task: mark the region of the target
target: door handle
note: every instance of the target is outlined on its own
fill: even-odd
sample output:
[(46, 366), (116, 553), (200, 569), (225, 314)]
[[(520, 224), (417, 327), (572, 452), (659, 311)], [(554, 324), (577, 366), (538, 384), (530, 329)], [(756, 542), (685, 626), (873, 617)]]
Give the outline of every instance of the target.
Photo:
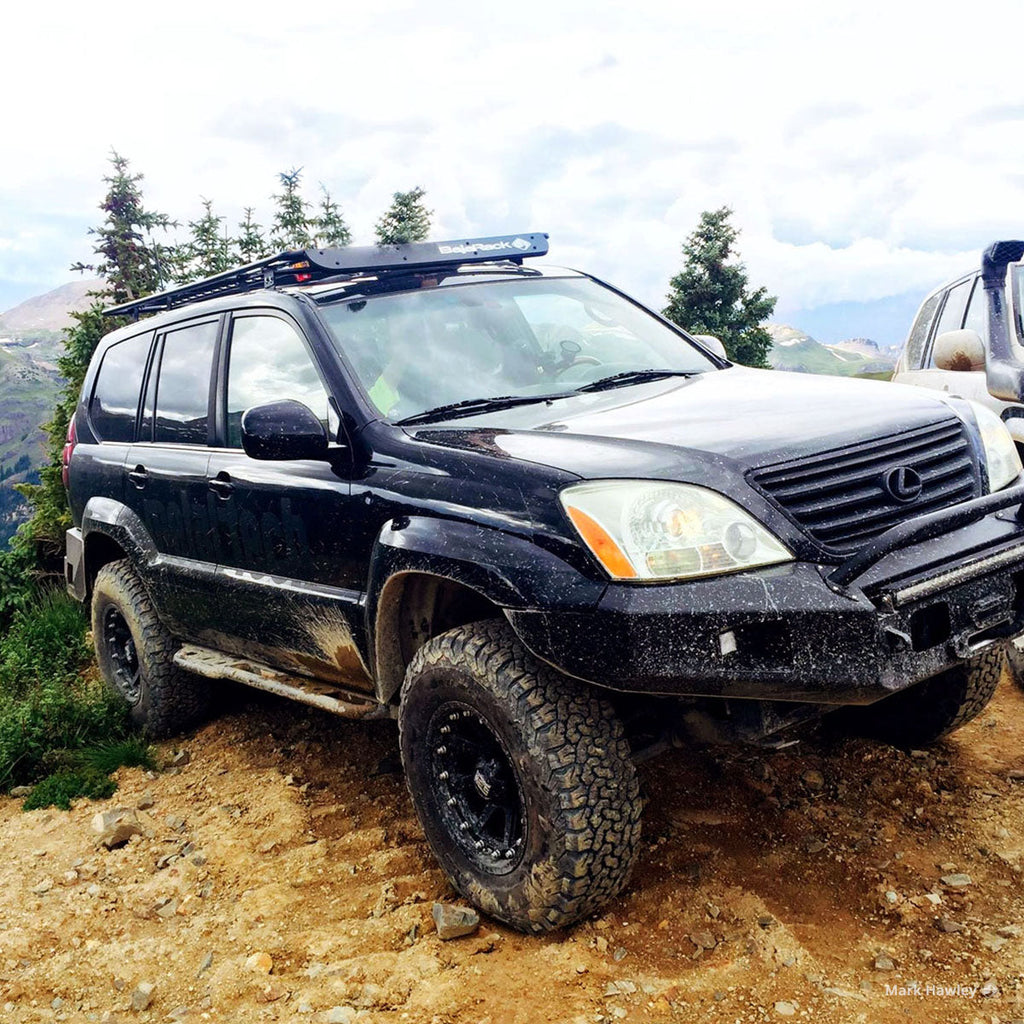
[(128, 478), (136, 489), (144, 489), (148, 478), (148, 472), (143, 465), (137, 465), (134, 469), (128, 472)]
[(221, 473), (216, 477), (208, 481), (208, 489), (214, 493), (221, 500), (228, 500), (234, 490), (234, 486), (227, 473)]

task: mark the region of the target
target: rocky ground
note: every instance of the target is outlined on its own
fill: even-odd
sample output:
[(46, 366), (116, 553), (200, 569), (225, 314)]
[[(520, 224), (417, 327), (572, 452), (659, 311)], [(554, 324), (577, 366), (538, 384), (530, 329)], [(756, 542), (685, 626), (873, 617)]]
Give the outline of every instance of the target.
[[(172, 766), (158, 775), (123, 768), (112, 800), (26, 814), (15, 799), (0, 799), (0, 1020), (14, 1023), (34, 1021), (281, 1021), (460, 1024), (645, 1021), (917, 1021), (1009, 1022), (1024, 1017), (1024, 902), (1020, 894), (1024, 835), (1024, 697), (1006, 681), (985, 715), (933, 751), (907, 754), (863, 741), (808, 740), (781, 752), (717, 750), (675, 752), (644, 766), (645, 839), (633, 886), (601, 918), (549, 938), (527, 938), (485, 920), (474, 936), (442, 942), (430, 916), (434, 900), (455, 900), (424, 842), (397, 769), (394, 725), (353, 723), (238, 692), (233, 709), (161, 753)], [(115, 850), (98, 849), (89, 823), (99, 810), (134, 808), (145, 832)]]

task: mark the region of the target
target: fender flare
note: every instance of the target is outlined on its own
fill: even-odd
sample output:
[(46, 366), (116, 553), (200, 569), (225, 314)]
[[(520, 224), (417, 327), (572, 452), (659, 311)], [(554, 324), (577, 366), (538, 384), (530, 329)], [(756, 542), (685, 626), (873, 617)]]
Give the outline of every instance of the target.
[(86, 503), (80, 526), (85, 553), (85, 565), (89, 568), (90, 537), (102, 536), (116, 543), (124, 552), (140, 575), (145, 576), (158, 559), (157, 548), (150, 534), (137, 514), (120, 502), (106, 497), (94, 496)]
[(451, 581), (474, 591), (503, 611), (535, 608), (580, 610), (597, 605), (608, 583), (585, 577), (579, 570), (527, 536), (470, 523), (426, 516), (399, 517), (386, 524), (378, 535), (370, 560), (366, 601), (367, 640), (381, 699), (390, 699), (396, 687), (385, 668), (378, 628), (381, 621), (382, 599), (401, 578), (415, 573)]

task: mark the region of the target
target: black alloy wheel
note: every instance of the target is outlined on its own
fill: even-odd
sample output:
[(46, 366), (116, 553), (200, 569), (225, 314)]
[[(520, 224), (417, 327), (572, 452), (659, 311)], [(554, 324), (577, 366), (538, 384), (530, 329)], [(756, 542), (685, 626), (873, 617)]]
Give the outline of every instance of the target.
[(127, 623), (118, 607), (111, 605), (105, 611), (103, 623), (103, 642), (111, 666), (114, 686), (123, 698), (132, 706), (139, 705), (142, 693), (141, 667), (134, 639)]
[(514, 869), (522, 857), (527, 821), (522, 789), (510, 756), (500, 738), (479, 712), (463, 702), (451, 701), (439, 706), (431, 717), (427, 730), (426, 744), (440, 797), (440, 808), (445, 827), (466, 859), (482, 872), (495, 875), (505, 874)]

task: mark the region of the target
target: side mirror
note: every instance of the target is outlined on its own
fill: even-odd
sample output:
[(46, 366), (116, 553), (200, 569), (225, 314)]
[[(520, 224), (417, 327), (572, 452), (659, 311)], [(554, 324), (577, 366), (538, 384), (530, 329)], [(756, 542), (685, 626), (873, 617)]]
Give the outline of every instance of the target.
[(728, 359), (724, 345), (718, 337), (706, 334), (694, 334), (693, 337), (714, 354), (723, 359)]
[(984, 345), (978, 333), (971, 329), (959, 329), (945, 332), (937, 336), (933, 344), (933, 363), (939, 369), (953, 371), (979, 371), (985, 369), (985, 350)]
[(250, 408), (244, 412), (241, 422), (241, 435), (244, 452), (252, 459), (266, 460), (324, 459), (328, 451), (328, 439), (323, 425), (306, 405), (294, 400), (286, 400)]

